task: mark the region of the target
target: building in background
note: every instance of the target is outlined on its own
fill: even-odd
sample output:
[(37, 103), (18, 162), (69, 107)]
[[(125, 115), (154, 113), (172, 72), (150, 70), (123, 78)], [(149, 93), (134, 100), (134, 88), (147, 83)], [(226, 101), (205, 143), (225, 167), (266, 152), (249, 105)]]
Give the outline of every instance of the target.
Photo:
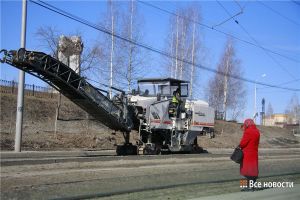
[(67, 65), (77, 73), (80, 74), (81, 70), (80, 71), (81, 55), (83, 48), (83, 44), (81, 38), (82, 37), (76, 36), (67, 37), (63, 35), (61, 36), (60, 37), (58, 47), (58, 60), (62, 62)]
[(286, 114), (271, 114), (273, 115), (265, 116), (264, 121), (265, 126), (271, 126), (284, 127), (288, 125), (296, 125), (298, 123), (297, 119), (290, 116)]

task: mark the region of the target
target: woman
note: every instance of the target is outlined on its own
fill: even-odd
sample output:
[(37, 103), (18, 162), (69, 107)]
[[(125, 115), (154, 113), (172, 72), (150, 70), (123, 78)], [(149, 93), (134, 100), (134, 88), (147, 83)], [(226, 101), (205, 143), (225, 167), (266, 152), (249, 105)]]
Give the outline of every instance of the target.
[(243, 152), (243, 160), (240, 166), (240, 174), (246, 177), (248, 181), (248, 189), (250, 189), (249, 186), (249, 181), (251, 180), (255, 182), (258, 176), (259, 171), (258, 168), (258, 150), (260, 135), (259, 130), (257, 129), (255, 124), (252, 119), (246, 119), (242, 127), (244, 130), (243, 136), (241, 140), (239, 145)]

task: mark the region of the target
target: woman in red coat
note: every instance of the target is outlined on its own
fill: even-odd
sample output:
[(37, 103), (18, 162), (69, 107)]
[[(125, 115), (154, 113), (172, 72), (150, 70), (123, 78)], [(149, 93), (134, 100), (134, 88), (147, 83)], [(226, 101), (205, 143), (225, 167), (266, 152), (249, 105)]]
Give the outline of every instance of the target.
[(239, 145), (243, 152), (243, 160), (240, 166), (240, 174), (246, 177), (248, 181), (248, 187), (249, 185), (249, 181), (252, 180), (255, 182), (257, 178), (259, 173), (258, 166), (258, 150), (260, 135), (259, 130), (257, 129), (255, 124), (252, 119), (246, 119), (243, 125), (244, 133)]

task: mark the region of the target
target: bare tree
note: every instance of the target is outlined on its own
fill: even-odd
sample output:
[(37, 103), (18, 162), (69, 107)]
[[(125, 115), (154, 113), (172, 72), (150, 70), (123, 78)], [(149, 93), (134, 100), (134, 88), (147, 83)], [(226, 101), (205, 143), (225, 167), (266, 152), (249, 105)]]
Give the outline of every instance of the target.
[(116, 3), (111, 0), (107, 0), (107, 8), (105, 14), (104, 12), (100, 24), (113, 33), (111, 34), (101, 34), (99, 44), (102, 48), (103, 57), (101, 58), (100, 63), (97, 69), (98, 70), (96, 78), (100, 84), (108, 84), (110, 88), (109, 93), (110, 97), (112, 97), (112, 93), (111, 86), (118, 87), (120, 80), (116, 76), (118, 73), (119, 68), (118, 68), (120, 60), (122, 60), (119, 53), (121, 49), (119, 45), (119, 41), (114, 37), (114, 33), (120, 33), (120, 24), (121, 18), (119, 10), (120, 4)]
[[(198, 73), (195, 67), (195, 64), (200, 62), (202, 51), (202, 43), (201, 45), (199, 26), (197, 26), (195, 22), (201, 21), (200, 11), (197, 4), (192, 4), (185, 8), (181, 8), (176, 11), (176, 16), (170, 18), (170, 22), (169, 33), (166, 40), (166, 51), (172, 55), (173, 59), (167, 58), (165, 64), (169, 74), (174, 78), (190, 80), (191, 82), (191, 86), (189, 92), (192, 99), (193, 96), (193, 88), (197, 83), (196, 77), (200, 77), (194, 75)], [(193, 64), (187, 64), (184, 60), (190, 61)]]
[[(57, 58), (58, 54), (58, 50), (59, 38), (61, 34), (62, 36), (62, 32), (53, 27), (49, 26), (45, 27), (39, 27), (34, 35), (39, 39), (40, 43), (40, 47), (46, 52), (56, 58)], [(83, 50), (80, 61), (80, 66), (82, 75), (87, 76), (94, 71), (99, 62), (99, 60), (102, 56), (102, 52), (100, 48), (98, 46), (94, 45), (93, 47), (87, 47)], [(59, 113), (61, 105), (61, 93), (59, 93), (57, 101), (54, 129), (55, 137), (57, 136), (57, 121), (59, 118)], [(79, 31), (78, 33), (77, 31), (76, 35), (80, 35)]]
[(266, 114), (268, 116), (270, 116), (274, 114), (273, 108), (271, 103), (269, 101)]
[[(44, 27), (39, 27), (35, 33), (35, 35), (40, 42), (39, 46), (45, 51), (49, 54), (56, 58), (57, 58), (58, 53), (57, 52), (60, 35), (64, 34), (63, 33), (54, 27), (48, 26)], [(83, 51), (81, 56), (80, 63), (81, 72), (85, 75), (87, 76), (87, 74), (91, 71), (98, 65), (99, 61), (99, 60), (102, 56), (102, 49), (98, 46), (94, 45), (91, 47), (86, 46)], [(81, 33), (77, 31), (78, 32), (73, 35), (81, 35)], [(70, 34), (68, 35), (72, 35), (74, 34)]]
[(291, 124), (296, 124), (300, 122), (300, 106), (298, 97), (295, 93), (291, 98), (289, 104), (288, 104), (285, 112), (288, 116), (288, 123)]
[[(109, 66), (100, 68), (101, 78), (107, 82), (112, 86), (120, 88), (124, 90), (131, 91), (137, 79), (143, 76), (144, 62), (147, 57), (143, 49), (139, 48), (134, 44), (109, 35), (104, 34), (100, 36), (100, 42), (103, 47), (103, 58), (101, 61), (101, 66)], [(104, 20), (101, 20), (103, 25), (109, 30), (130, 40), (140, 42), (144, 36), (142, 30), (143, 24), (142, 17), (137, 8), (135, 0), (125, 2), (117, 3), (108, 0), (107, 6), (107, 10), (104, 14)]]
[(232, 76), (241, 76), (242, 74), (240, 63), (240, 60), (235, 57), (235, 51), (232, 39), (228, 38), (224, 51), (217, 68), (218, 73), (213, 76), (209, 81), (207, 93), (208, 100), (211, 106), (213, 106), (216, 110), (224, 113), (224, 120), (226, 120), (227, 113), (230, 112), (232, 119), (236, 119), (241, 115), (244, 108), (245, 102), (245, 93), (246, 93), (243, 82), (240, 80), (232, 78)]
[[(132, 87), (135, 85), (135, 81), (142, 76), (143, 76), (144, 62), (147, 56), (143, 52), (145, 51), (140, 48), (138, 48), (135, 44), (124, 41), (120, 41), (120, 45), (122, 46), (122, 51), (118, 53), (122, 54), (122, 60), (120, 64), (125, 67), (119, 72), (121, 77), (120, 78), (125, 80), (126, 84), (127, 91), (131, 91)], [(138, 11), (135, 0), (130, 0), (132, 1), (128, 2), (125, 10), (122, 14), (122, 18), (121, 31), (122, 35), (134, 41), (141, 41), (144, 35), (142, 31), (143, 26), (143, 22), (141, 14)]]
[(49, 54), (56, 58), (57, 58), (57, 50), (59, 41), (59, 37), (61, 34), (60, 30), (59, 32), (55, 27), (49, 26), (45, 26), (47, 27), (39, 27), (35, 33), (35, 35), (38, 39), (40, 42), (40, 47), (41, 47), (47, 51), (48, 51)]
[[(192, 99), (193, 97), (193, 83), (194, 79), (195, 63), (195, 48), (196, 44), (195, 46), (196, 28), (196, 23), (193, 23), (192, 41), (192, 50), (191, 54), (192, 53), (191, 57), (192, 63), (190, 76), (191, 80), (190, 89), (189, 93), (191, 97)], [(196, 18), (195, 16), (192, 18)]]
[(81, 56), (80, 64), (81, 68), (82, 75), (86, 76), (87, 77), (90, 75), (88, 74), (95, 72), (95, 68), (99, 65), (99, 60), (103, 57), (102, 50), (99, 46), (95, 45), (92, 46), (94, 47), (86, 47)]

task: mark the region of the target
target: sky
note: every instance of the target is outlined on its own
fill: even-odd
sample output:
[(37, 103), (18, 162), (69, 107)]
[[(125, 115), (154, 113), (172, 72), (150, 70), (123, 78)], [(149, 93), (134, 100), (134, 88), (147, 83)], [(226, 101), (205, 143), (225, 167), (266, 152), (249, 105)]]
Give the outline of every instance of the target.
[[(273, 51), (279, 54), (266, 52), (260, 48), (238, 40), (234, 41), (237, 58), (241, 60), (242, 71), (245, 78), (274, 85), (300, 89), (300, 1), (196, 1), (199, 6), (202, 19), (202, 23), (227, 33), (232, 34), (240, 39), (254, 43), (252, 39), (256, 40), (260, 46)], [(47, 10), (28, 1), (26, 49), (44, 51), (34, 33), (39, 27), (52, 26), (59, 30), (66, 35), (74, 33), (79, 30), (83, 35), (86, 47), (97, 41), (103, 33)], [(155, 48), (164, 50), (170, 15), (161, 11), (137, 2), (137, 7), (143, 18), (143, 28), (144, 38), (142, 42)], [(21, 19), (21, 1), (1, 0), (1, 38), (0, 49), (20, 49)], [(71, 1), (45, 1), (48, 3), (96, 24), (103, 23), (103, 15), (106, 10), (106, 1)], [(200, 64), (215, 70), (223, 51), (227, 36), (216, 31), (202, 26), (198, 26), (205, 49), (205, 57)], [(293, 95), (297, 95), (300, 100), (300, 93), (257, 85), (257, 108), (259, 109), (262, 98), (266, 99), (266, 107), (270, 102), (275, 113), (283, 113)], [(163, 61), (162, 56), (149, 52), (151, 59), (147, 59), (148, 70), (145, 77), (159, 77), (164, 75), (161, 70)], [(243, 118), (252, 117), (254, 112), (254, 84), (245, 82), (247, 103)], [(178, 8), (186, 6), (189, 1), (146, 1), (154, 5), (173, 12)], [(213, 76), (211, 72), (200, 70), (198, 75), (200, 79), (200, 85), (195, 89), (200, 99), (205, 99), (204, 92), (209, 78)], [(0, 78), (4, 80), (18, 80), (18, 70), (6, 64), (1, 64), (0, 71)], [(228, 14), (221, 6), (222, 4), (231, 15), (238, 13), (243, 7), (243, 13), (235, 17), (240, 26), (231, 19), (219, 26), (215, 26), (229, 18)], [(26, 74), (26, 84), (46, 85), (42, 81)], [(124, 1), (119, 1), (118, 4), (124, 4)]]

